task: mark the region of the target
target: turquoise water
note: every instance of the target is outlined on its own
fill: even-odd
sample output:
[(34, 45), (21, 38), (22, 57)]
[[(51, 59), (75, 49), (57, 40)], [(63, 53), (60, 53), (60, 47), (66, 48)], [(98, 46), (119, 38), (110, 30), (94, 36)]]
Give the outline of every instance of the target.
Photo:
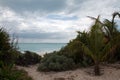
[(23, 51), (21, 52), (27, 51), (25, 50), (32, 51), (38, 53), (44, 53), (48, 52), (57, 51), (59, 50), (67, 44), (65, 43), (18, 43), (19, 49), (19, 51)]

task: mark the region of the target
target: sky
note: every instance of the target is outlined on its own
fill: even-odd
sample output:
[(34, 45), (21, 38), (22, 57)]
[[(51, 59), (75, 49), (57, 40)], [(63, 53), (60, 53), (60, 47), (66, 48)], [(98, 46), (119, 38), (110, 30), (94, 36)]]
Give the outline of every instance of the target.
[[(10, 34), (13, 35), (13, 34), (17, 37), (19, 42), (22, 43), (66, 43), (70, 40), (75, 38), (77, 34), (76, 31), (80, 31), (89, 30), (90, 26), (93, 22), (92, 20), (87, 17), (88, 16), (96, 17), (99, 15), (101, 16), (101, 20), (106, 18), (111, 19), (111, 17), (112, 13), (116, 11), (120, 11), (120, 0), (0, 0), (0, 25), (1, 27), (5, 27)], [(118, 24), (120, 24), (119, 21)]]

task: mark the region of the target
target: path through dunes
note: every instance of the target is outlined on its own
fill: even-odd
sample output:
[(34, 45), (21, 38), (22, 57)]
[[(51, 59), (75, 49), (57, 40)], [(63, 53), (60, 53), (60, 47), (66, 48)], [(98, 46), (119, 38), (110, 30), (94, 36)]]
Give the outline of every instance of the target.
[(25, 67), (20, 67), (18, 66), (19, 69), (23, 69), (28, 72), (29, 75), (35, 80), (120, 80), (120, 69), (116, 68), (114, 68), (114, 66), (109, 67), (111, 66), (102, 67), (102, 71), (100, 71), (104, 74), (100, 76), (95, 76), (91, 74), (91, 75), (88, 73), (92, 72), (92, 68), (84, 68), (71, 71), (57, 72), (40, 72), (36, 71), (37, 67), (37, 65), (33, 65), (35, 66)]

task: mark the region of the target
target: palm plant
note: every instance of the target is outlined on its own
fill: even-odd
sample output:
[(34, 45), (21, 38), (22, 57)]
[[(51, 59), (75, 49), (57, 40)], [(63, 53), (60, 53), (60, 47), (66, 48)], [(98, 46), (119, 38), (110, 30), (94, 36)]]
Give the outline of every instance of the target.
[(109, 43), (111, 43), (111, 47), (110, 52), (111, 54), (112, 52), (111, 56), (115, 55), (113, 53), (115, 53), (116, 49), (120, 44), (120, 40), (119, 42), (120, 38), (120, 33), (118, 29), (117, 30), (117, 26), (115, 22), (115, 18), (117, 15), (120, 19), (120, 13), (116, 12), (114, 12), (112, 16), (112, 20), (111, 21), (107, 19), (105, 19), (103, 23), (104, 27), (104, 32), (105, 30), (104, 34), (107, 40), (106, 44)]
[(109, 40), (114, 39), (114, 37), (118, 36), (119, 31), (117, 30), (117, 26), (115, 22), (114, 21), (116, 16), (119, 16), (120, 19), (120, 14), (118, 12), (114, 12), (112, 16), (112, 20), (111, 21), (107, 19), (105, 19), (103, 23), (105, 31), (105, 35), (108, 39)]
[(99, 17), (99, 15), (97, 19), (96, 19), (94, 24), (91, 28), (91, 30), (85, 35), (88, 35), (88, 37), (86, 37), (87, 43), (88, 44), (86, 44), (82, 42), (80, 43), (82, 43), (82, 47), (84, 51), (87, 55), (91, 56), (91, 57), (93, 60), (95, 65), (94, 68), (95, 75), (100, 75), (100, 67), (99, 66), (100, 62), (102, 62), (106, 57), (109, 53), (109, 51), (108, 51), (111, 47), (111, 43), (106, 43), (105, 45), (104, 40), (103, 28), (102, 30), (103, 27), (103, 24), (100, 23)]
[[(113, 17), (112, 21), (110, 21), (106, 19), (103, 24), (99, 19), (99, 15), (98, 18), (89, 17), (95, 20), (95, 22), (93, 26), (91, 28), (90, 32), (87, 34), (89, 34), (87, 39), (86, 42), (87, 40), (87, 46), (85, 43), (81, 42), (82, 44), (83, 50), (84, 50), (86, 54), (90, 55), (91, 57), (94, 61), (95, 65), (94, 69), (95, 75), (100, 75), (100, 70), (99, 66), (100, 62), (104, 60), (108, 54), (113, 53), (114, 53), (117, 47), (117, 45), (120, 45), (120, 40), (119, 42), (120, 36), (119, 31), (117, 30), (114, 20), (115, 16), (118, 15), (119, 15), (120, 18), (120, 15), (118, 13), (114, 13), (113, 16)], [(104, 42), (104, 39), (107, 38), (107, 42)]]
[(102, 32), (102, 26), (99, 22), (99, 15), (95, 22), (93, 26), (91, 28), (90, 32), (87, 34), (89, 34), (87, 39), (86, 37), (87, 44), (81, 42), (82, 44), (83, 49), (87, 55), (88, 53), (89, 57), (90, 55), (93, 60), (95, 64), (94, 70), (95, 74), (96, 75), (100, 75), (100, 70), (99, 65), (101, 61), (103, 56), (104, 56), (106, 55), (102, 53), (104, 52), (102, 51), (104, 47), (104, 43), (103, 42), (104, 36)]

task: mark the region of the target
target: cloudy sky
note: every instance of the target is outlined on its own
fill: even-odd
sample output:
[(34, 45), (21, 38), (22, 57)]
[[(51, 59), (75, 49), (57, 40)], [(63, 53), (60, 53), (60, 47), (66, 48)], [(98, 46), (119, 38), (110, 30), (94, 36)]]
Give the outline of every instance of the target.
[(107, 18), (111, 19), (111, 14), (116, 11), (120, 11), (120, 0), (0, 0), (0, 26), (7, 28), (10, 34), (16, 34), (14, 35), (18, 36), (19, 42), (56, 42), (58, 43), (67, 42), (72, 39), (76, 37), (76, 31), (81, 30), (79, 31), (88, 30), (93, 21), (85, 16), (91, 16), (96, 17), (99, 15), (101, 15), (101, 19)]

